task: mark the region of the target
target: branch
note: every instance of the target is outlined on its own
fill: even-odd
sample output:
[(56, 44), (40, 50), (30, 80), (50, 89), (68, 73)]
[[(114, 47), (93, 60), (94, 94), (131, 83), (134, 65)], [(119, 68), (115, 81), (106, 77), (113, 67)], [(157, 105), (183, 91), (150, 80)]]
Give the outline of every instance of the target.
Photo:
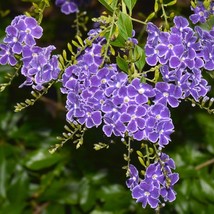
[(212, 159), (211, 159), (203, 163), (198, 165), (198, 166), (195, 167), (196, 170), (199, 170), (203, 168), (212, 164), (214, 164), (214, 158)]

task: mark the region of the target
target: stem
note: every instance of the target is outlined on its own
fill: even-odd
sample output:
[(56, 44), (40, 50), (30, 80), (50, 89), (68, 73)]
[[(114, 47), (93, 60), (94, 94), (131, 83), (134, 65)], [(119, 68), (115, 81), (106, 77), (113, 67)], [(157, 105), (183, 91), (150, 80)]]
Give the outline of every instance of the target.
[(44, 3), (40, 10), (39, 9), (39, 13), (38, 24), (40, 25), (42, 21), (43, 17), (43, 13), (46, 7), (48, 6), (45, 1), (42, 1), (42, 3)]
[(127, 166), (127, 170), (126, 174), (128, 177), (129, 172), (129, 168), (131, 159), (131, 151), (132, 153), (131, 146), (131, 141), (130, 137), (128, 137), (128, 141), (127, 145), (128, 149), (127, 162), (128, 163)]
[(132, 17), (130, 17), (132, 21), (134, 21), (143, 25), (147, 25), (147, 23), (140, 20), (136, 19)]
[[(165, 26), (169, 26), (166, 13), (165, 10), (164, 5), (165, 4), (161, 3), (161, 6), (163, 14), (162, 14), (164, 17), (165, 22)], [(165, 29), (166, 29), (166, 28), (165, 27)]]
[(197, 170), (199, 170), (212, 164), (214, 164), (214, 158), (212, 159), (211, 159), (201, 164), (200, 164), (194, 168)]
[(112, 17), (113, 19), (110, 29), (109, 34), (106, 45), (105, 50), (103, 57), (103, 59), (102, 63), (100, 67), (102, 67), (104, 64), (106, 57), (107, 59), (108, 48), (110, 45), (111, 38), (113, 33), (114, 23), (115, 25), (116, 13), (116, 7), (118, 3), (118, 0), (117, 0), (115, 4), (116, 5), (114, 10), (113, 13)]

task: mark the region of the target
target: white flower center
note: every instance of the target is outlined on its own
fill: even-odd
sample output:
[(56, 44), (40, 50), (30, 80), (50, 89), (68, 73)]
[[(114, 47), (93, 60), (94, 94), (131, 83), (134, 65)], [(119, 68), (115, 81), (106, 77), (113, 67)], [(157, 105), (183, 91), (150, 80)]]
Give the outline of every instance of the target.
[(18, 40), (16, 37), (13, 37), (13, 41), (15, 44)]
[(154, 180), (156, 180), (158, 176), (155, 174), (152, 176), (153, 181)]
[(28, 34), (32, 33), (30, 32), (32, 31), (28, 28), (24, 31)]
[(120, 88), (121, 86), (122, 85), (118, 82), (116, 85), (117, 88)]
[(169, 95), (169, 93), (168, 92), (164, 92), (163, 95), (164, 97), (168, 97)]
[(204, 16), (204, 12), (202, 11), (200, 11), (199, 14), (202, 18)]
[(108, 81), (105, 79), (103, 79), (101, 80), (102, 84), (104, 84)]
[(142, 88), (141, 87), (138, 91), (139, 94), (143, 94), (145, 90)]
[(145, 196), (149, 196), (150, 194), (150, 193), (146, 191), (144, 194)]
[(161, 119), (161, 115), (159, 114), (157, 115), (156, 116), (157, 121), (158, 120)]
[(128, 103), (130, 99), (128, 98), (130, 97), (126, 96), (124, 98), (124, 102), (127, 103)]
[(172, 43), (171, 45), (170, 43), (168, 46), (169, 49), (172, 49), (173, 47)]
[(112, 109), (113, 112), (117, 112), (117, 109), (115, 108)]
[(162, 130), (160, 130), (159, 134), (163, 134), (164, 132), (163, 128)]

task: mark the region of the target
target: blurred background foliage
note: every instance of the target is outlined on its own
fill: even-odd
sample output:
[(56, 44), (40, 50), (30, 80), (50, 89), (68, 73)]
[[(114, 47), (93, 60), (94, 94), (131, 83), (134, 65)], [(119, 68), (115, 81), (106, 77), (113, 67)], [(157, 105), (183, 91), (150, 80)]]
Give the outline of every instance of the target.
[[(150, 208), (144, 209), (132, 199), (130, 193), (125, 184), (125, 171), (121, 168), (126, 164), (122, 157), (126, 150), (125, 146), (118, 140), (110, 145), (109, 150), (94, 151), (93, 144), (102, 140), (108, 142), (99, 129), (93, 129), (86, 133), (83, 146), (76, 150), (72, 142), (67, 142), (64, 147), (54, 154), (49, 154), (48, 149), (57, 142), (56, 137), (62, 134), (65, 121), (65, 111), (63, 106), (64, 98), (60, 96), (58, 85), (32, 107), (18, 113), (14, 113), (14, 105), (28, 97), (30, 93), (30, 88), (17, 89), (23, 79), (19, 76), (0, 96), (0, 214), (82, 214), (86, 213), (93, 214), (108, 214), (155, 213)], [(172, 142), (167, 148), (167, 153), (174, 158), (177, 166), (176, 170), (180, 175), (180, 182), (176, 185), (177, 197), (175, 202), (168, 204), (162, 209), (160, 213), (212, 214), (214, 209), (214, 116), (196, 107), (192, 107), (190, 103), (185, 102), (177, 109), (173, 109), (172, 114), (176, 131), (172, 136)], [(59, 8), (56, 8), (52, 2), (51, 7), (45, 11), (43, 23), (44, 35), (40, 42), (44, 45), (55, 44), (59, 53), (73, 37), (75, 30), (71, 25), (76, 15), (66, 16), (60, 13)], [(4, 36), (5, 27), (10, 23), (14, 16), (21, 14), (30, 7), (30, 3), (17, 0), (0, 1), (1, 16), (0, 21), (0, 41)], [(97, 1), (88, 0), (84, 9), (88, 11), (89, 21), (87, 25), (89, 30), (92, 26), (91, 17), (97, 16), (103, 9)], [(152, 8), (153, 1), (140, 2), (135, 8), (137, 17), (143, 13), (148, 15)], [(178, 14), (189, 15), (189, 1), (179, 1), (175, 8)], [(0, 83), (4, 82), (3, 75), (8, 72), (13, 72), (12, 68), (5, 66), (0, 66)], [(210, 84), (214, 86), (213, 79), (209, 79)], [(135, 26), (137, 32), (141, 26)]]

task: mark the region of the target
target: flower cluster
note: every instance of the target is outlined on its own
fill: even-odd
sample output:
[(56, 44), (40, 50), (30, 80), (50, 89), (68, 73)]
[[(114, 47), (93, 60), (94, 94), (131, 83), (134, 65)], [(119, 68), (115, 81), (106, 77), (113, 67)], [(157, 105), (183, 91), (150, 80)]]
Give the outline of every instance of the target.
[[(173, 86), (179, 94), (181, 99), (186, 98), (191, 95), (196, 101), (201, 97), (206, 95), (210, 88), (207, 84), (207, 82), (202, 76), (202, 72), (201, 70), (203, 67), (207, 69), (213, 69), (213, 61), (211, 51), (212, 53), (213, 41), (213, 31), (208, 32), (208, 31), (203, 30), (199, 27), (195, 27), (195, 31), (190, 27), (187, 19), (180, 16), (174, 18), (174, 25), (169, 32), (163, 32), (158, 29), (153, 23), (149, 23), (147, 28), (148, 32), (148, 38), (147, 43), (145, 47), (146, 56), (146, 60), (149, 65), (154, 66), (159, 62), (162, 66), (161, 65), (160, 71), (162, 75), (162, 78), (165, 84)], [(210, 38), (210, 42), (206, 42), (205, 40), (208, 36)], [(173, 107), (178, 107), (176, 106), (170, 105)]]
[(190, 15), (190, 17), (189, 17), (193, 24), (195, 24), (199, 22), (201, 23), (205, 23), (210, 16), (214, 14), (214, 2), (211, 2), (209, 7), (208, 9), (204, 6), (203, 2), (198, 1), (198, 3), (196, 7), (195, 8), (191, 7), (191, 8), (194, 13), (195, 14)]
[(103, 60), (101, 53), (102, 44), (105, 43), (105, 38), (99, 38), (93, 42), (91, 47), (86, 48), (85, 52), (78, 57), (77, 64), (68, 67), (62, 77), (63, 88), (61, 92), (67, 94), (67, 98), (66, 107), (68, 111), (67, 116), (67, 121), (72, 122), (77, 122), (89, 128), (96, 126), (97, 127), (102, 124), (102, 128), (106, 136), (111, 137), (113, 133), (116, 136), (124, 137), (126, 134), (134, 139), (139, 141), (144, 140), (148, 140), (154, 143), (158, 142), (161, 148), (169, 143), (170, 139), (170, 134), (175, 130), (170, 116), (170, 112), (167, 106), (167, 102), (172, 106), (178, 106), (178, 100), (181, 96), (181, 92), (173, 85), (167, 85), (164, 83), (157, 83), (155, 87), (147, 83), (142, 83), (137, 77), (130, 82), (128, 80), (128, 75), (118, 70), (116, 64), (105, 64), (101, 69), (100, 67)]
[(173, 160), (169, 156), (162, 152), (158, 161), (152, 164), (150, 164), (146, 170), (145, 175), (143, 180), (140, 180), (138, 171), (134, 166), (130, 164), (129, 170), (130, 174), (130, 178), (126, 181), (127, 187), (132, 191), (132, 197), (136, 199), (136, 201), (142, 203), (144, 209), (148, 203), (151, 208), (157, 208), (163, 201), (165, 202), (169, 201), (170, 202), (174, 201), (176, 193), (175, 194), (174, 187), (175, 183), (178, 181), (179, 177), (178, 173), (173, 173), (171, 169), (175, 169), (175, 164)]
[[(148, 140), (153, 143), (158, 143), (160, 150), (170, 141), (170, 135), (173, 131), (173, 126), (168, 106), (173, 108), (178, 107), (181, 100), (191, 96), (197, 101), (206, 95), (210, 89), (207, 82), (202, 75), (202, 68), (212, 72), (214, 68), (214, 27), (209, 31), (205, 30), (198, 26), (193, 29), (189, 27), (189, 23), (187, 19), (177, 15), (174, 19), (174, 25), (169, 32), (162, 32), (157, 26), (152, 23), (148, 23), (147, 28), (148, 35), (147, 42), (145, 46), (146, 62), (151, 66), (155, 66), (159, 65), (162, 81), (158, 81), (153, 89), (150, 88), (149, 92), (155, 92), (144, 98), (144, 103), (141, 91), (145, 96), (145, 90), (143, 82), (138, 86), (134, 85), (141, 97), (136, 98), (136, 101), (140, 100), (143, 102), (137, 102), (142, 106), (147, 106), (146, 112), (143, 116), (145, 123), (145, 128), (137, 127), (138, 131), (133, 133), (134, 139), (141, 139)], [(174, 184), (178, 181), (179, 177), (177, 173), (173, 173), (171, 169), (175, 169), (175, 162), (167, 155), (161, 152), (156, 155), (157, 160), (146, 168), (144, 179), (140, 179), (138, 171), (134, 165), (129, 164), (129, 178), (126, 183), (132, 193), (132, 197), (138, 202), (145, 208), (147, 204), (152, 208), (157, 208), (163, 202), (169, 201), (170, 202), (174, 201), (176, 194), (174, 190)], [(190, 18), (193, 23), (201, 22), (205, 22), (208, 17), (213, 13), (214, 3), (211, 3), (209, 11), (204, 8), (203, 4), (199, 4), (194, 10), (195, 14), (191, 15)], [(142, 138), (135, 134), (143, 129), (145, 137)], [(126, 121), (132, 121), (131, 116)], [(128, 86), (130, 94), (130, 88), (133, 83)]]
[(77, 1), (75, 0), (56, 0), (55, 3), (57, 7), (58, 5), (61, 9), (61, 12), (67, 15), (71, 14), (72, 13), (78, 12), (78, 8)]
[(57, 78), (59, 74), (58, 61), (56, 56), (51, 56), (51, 51), (56, 48), (54, 46), (50, 46), (43, 48), (36, 46), (36, 42), (35, 39), (41, 38), (43, 30), (38, 24), (34, 18), (25, 16), (26, 15), (21, 15), (14, 18), (10, 25), (6, 29), (6, 36), (3, 40), (3, 42), (0, 46), (0, 64), (4, 65), (7, 64), (14, 66), (18, 63), (17, 59), (20, 59), (22, 61), (23, 65), (21, 69), (21, 73), (26, 77), (26, 81), (20, 86), (27, 85), (32, 85), (32, 87), (38, 90), (42, 89), (44, 84), (52, 80)]

